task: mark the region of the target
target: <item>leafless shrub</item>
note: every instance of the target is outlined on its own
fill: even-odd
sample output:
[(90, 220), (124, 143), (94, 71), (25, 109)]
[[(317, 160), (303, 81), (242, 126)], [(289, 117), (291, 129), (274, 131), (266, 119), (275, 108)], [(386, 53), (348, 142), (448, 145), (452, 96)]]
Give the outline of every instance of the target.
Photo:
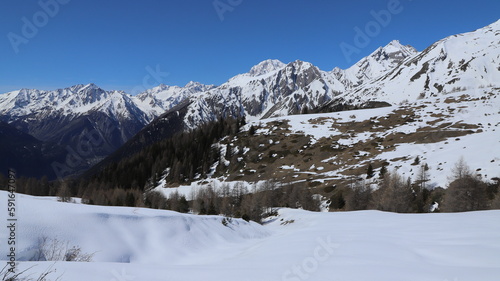
[(81, 247), (77, 246), (69, 246), (69, 242), (67, 241), (60, 240), (56, 238), (50, 239), (47, 237), (40, 237), (35, 248), (36, 249), (35, 254), (31, 259), (33, 261), (66, 261), (87, 262), (91, 262), (93, 258), (94, 253), (91, 254), (82, 252)]
[[(8, 265), (7, 263), (0, 271), (0, 277), (2, 281), (51, 281), (51, 279), (48, 279), (48, 276), (57, 271), (53, 269), (53, 265), (50, 266), (37, 277), (33, 278), (29, 276), (33, 275), (28, 273), (34, 266), (32, 266), (22, 271), (20, 271), (16, 273), (12, 273), (7, 269)], [(61, 280), (61, 275), (54, 280), (56, 281)]]

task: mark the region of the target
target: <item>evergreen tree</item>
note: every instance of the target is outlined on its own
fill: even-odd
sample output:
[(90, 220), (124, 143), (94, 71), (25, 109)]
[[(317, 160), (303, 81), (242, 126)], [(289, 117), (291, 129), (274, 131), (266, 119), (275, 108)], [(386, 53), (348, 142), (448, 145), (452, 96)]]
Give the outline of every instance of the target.
[(384, 165), (382, 165), (382, 166), (379, 173), (379, 178), (382, 179), (383, 179), (385, 174), (386, 174), (387, 170), (386, 166)]
[(256, 130), (256, 129), (252, 124), (249, 129), (249, 135), (252, 136), (255, 134)]
[(417, 156), (412, 164), (413, 165), (419, 165), (420, 164), (420, 160), (419, 156)]
[(183, 195), (181, 195), (179, 199), (179, 212), (184, 213), (188, 213), (189, 211), (189, 204), (185, 196)]
[(372, 178), (374, 175), (374, 170), (371, 164), (372, 163), (370, 163), (367, 168), (367, 173), (366, 171), (367, 177), (368, 178)]

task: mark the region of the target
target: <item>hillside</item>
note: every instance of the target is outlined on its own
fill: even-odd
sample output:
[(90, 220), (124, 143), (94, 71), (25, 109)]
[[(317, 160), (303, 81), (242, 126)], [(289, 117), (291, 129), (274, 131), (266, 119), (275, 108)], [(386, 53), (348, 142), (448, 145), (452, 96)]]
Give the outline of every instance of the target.
[(6, 172), (10, 169), (15, 168), (18, 176), (30, 177), (29, 176), (54, 178), (57, 176), (51, 166), (55, 163), (59, 163), (64, 162), (66, 154), (64, 148), (58, 145), (41, 141), (21, 131), (6, 123), (0, 121), (0, 170)]
[[(485, 179), (489, 179), (500, 176), (500, 152), (491, 148), (500, 146), (500, 88), (482, 88), (475, 91), (461, 91), (441, 96), (375, 109), (364, 109), (332, 113), (289, 116), (251, 122), (244, 128), (247, 130), (232, 139), (225, 139), (220, 143), (233, 151), (231, 161), (225, 176), (231, 180), (243, 179), (252, 181), (271, 178), (286, 182), (299, 181), (307, 181), (313, 186), (326, 186), (349, 180), (352, 176), (366, 178), (366, 169), (370, 163), (377, 171), (384, 165), (388, 169), (394, 169), (406, 177), (415, 178), (419, 166), (414, 164), (416, 157), (420, 162), (429, 164), (432, 185), (445, 187), (453, 164), (463, 157), (472, 168)], [(250, 127), (256, 128), (253, 135), (249, 134)]]

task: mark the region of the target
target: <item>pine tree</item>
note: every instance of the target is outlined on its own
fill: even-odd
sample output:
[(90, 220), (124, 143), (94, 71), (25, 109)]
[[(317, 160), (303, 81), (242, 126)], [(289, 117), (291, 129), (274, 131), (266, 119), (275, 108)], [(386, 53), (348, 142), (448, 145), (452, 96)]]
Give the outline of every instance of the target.
[(413, 165), (419, 165), (420, 164), (420, 160), (419, 156), (417, 156), (412, 164)]
[(304, 105), (302, 109), (301, 115), (302, 114), (309, 114), (309, 107), (308, 109), (307, 105)]
[(374, 175), (374, 171), (372, 166), (371, 163), (370, 163), (367, 168), (367, 178), (372, 178)]
[(181, 195), (179, 199), (179, 212), (184, 213), (188, 213), (189, 211), (189, 204), (185, 196), (183, 195)]
[(256, 133), (256, 129), (252, 124), (249, 129), (249, 135), (252, 136)]
[(379, 173), (379, 178), (382, 179), (383, 179), (385, 174), (387, 173), (387, 169), (385, 165), (382, 165), (382, 166)]
[(133, 207), (135, 206), (135, 202), (136, 200), (134, 194), (131, 192), (127, 192), (125, 203), (126, 206)]

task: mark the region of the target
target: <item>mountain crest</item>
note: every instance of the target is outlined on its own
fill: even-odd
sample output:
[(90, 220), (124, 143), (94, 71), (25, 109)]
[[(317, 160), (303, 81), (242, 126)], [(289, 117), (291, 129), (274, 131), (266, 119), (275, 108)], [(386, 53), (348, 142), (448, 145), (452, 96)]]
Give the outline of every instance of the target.
[(376, 51), (371, 54), (370, 57), (374, 57), (376, 61), (391, 60), (394, 62), (400, 63), (401, 61), (407, 57), (417, 54), (418, 52), (416, 49), (409, 45), (403, 45), (397, 40), (393, 40), (383, 47), (379, 47)]
[(252, 67), (249, 73), (252, 76), (258, 76), (266, 74), (270, 72), (278, 70), (286, 66), (285, 65), (285, 64), (278, 60), (274, 59), (269, 59), (264, 61), (263, 61), (256, 65)]
[(354, 88), (382, 75), (387, 72), (395, 68), (407, 58), (418, 54), (418, 51), (410, 45), (403, 45), (397, 40), (393, 40), (385, 46), (378, 48), (368, 56), (359, 60), (356, 64), (345, 70), (335, 68), (332, 72), (339, 80), (349, 88)]

